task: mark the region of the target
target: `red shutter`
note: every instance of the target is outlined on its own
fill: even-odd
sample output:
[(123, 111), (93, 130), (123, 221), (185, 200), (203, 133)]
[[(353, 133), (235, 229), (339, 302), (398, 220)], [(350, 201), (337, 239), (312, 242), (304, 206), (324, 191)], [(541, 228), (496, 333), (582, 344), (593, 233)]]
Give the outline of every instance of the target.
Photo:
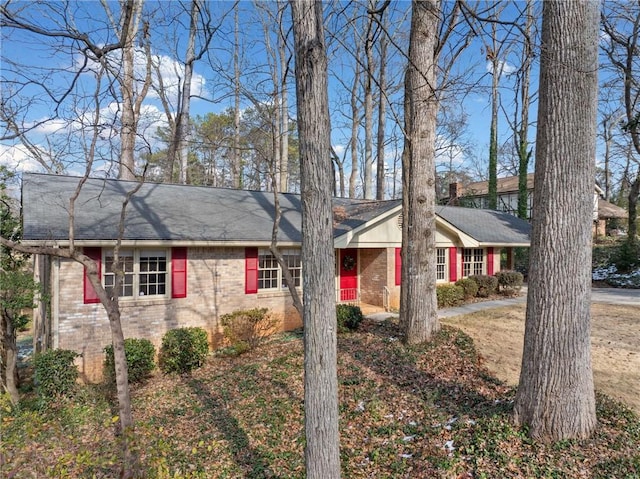
[(258, 292), (258, 248), (245, 248), (245, 294), (253, 294)]
[(492, 247), (488, 247), (487, 250), (487, 273), (490, 277), (494, 275), (494, 248)]
[[(95, 290), (90, 281), (85, 269), (83, 286), (84, 298), (84, 304), (90, 304), (99, 303), (100, 300)], [(102, 255), (100, 247), (85, 247), (83, 250), (84, 255), (95, 261), (97, 265), (97, 271), (99, 279), (102, 280), (101, 263)]]
[(187, 247), (173, 247), (171, 254), (171, 294), (172, 298), (183, 298), (187, 297)]
[(449, 249), (449, 282), (453, 282), (457, 281), (457, 247), (453, 247)]
[(402, 248), (395, 248), (395, 285), (401, 285), (402, 262), (401, 249)]

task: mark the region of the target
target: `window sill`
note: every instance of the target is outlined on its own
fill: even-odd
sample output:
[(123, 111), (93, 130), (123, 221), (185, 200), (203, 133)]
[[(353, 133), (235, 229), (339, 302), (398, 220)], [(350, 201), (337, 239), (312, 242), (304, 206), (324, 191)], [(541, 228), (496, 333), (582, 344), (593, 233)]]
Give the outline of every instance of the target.
[[(280, 297), (289, 296), (289, 293), (290, 294), (288, 289), (285, 289), (281, 290), (268, 290), (258, 291), (257, 295), (259, 299), (260, 298), (265, 298)], [(296, 288), (299, 294), (303, 293), (301, 288)]]
[(170, 304), (173, 299), (167, 296), (161, 297), (150, 297), (128, 298), (120, 298), (120, 307), (124, 309), (143, 306), (148, 307), (146, 306), (166, 305)]

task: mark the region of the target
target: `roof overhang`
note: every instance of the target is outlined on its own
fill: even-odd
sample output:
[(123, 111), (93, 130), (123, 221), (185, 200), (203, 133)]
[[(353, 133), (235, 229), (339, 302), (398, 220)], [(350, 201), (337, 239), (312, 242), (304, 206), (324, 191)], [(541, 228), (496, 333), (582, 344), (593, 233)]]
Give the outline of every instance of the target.
[[(334, 248), (339, 249), (348, 248), (353, 240), (360, 234), (374, 226), (381, 223), (398, 214), (402, 211), (402, 204), (400, 204), (351, 230), (348, 231), (334, 238)], [(383, 247), (388, 245), (385, 243), (376, 244), (370, 244), (369, 247)]]

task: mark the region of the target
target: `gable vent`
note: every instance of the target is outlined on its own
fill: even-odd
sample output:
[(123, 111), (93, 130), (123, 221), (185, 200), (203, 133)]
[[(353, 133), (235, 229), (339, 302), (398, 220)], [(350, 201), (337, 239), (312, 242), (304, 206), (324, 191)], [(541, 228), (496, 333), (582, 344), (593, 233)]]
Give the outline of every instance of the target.
[(398, 215), (397, 220), (397, 225), (399, 229), (402, 229), (403, 225), (403, 215), (402, 213)]

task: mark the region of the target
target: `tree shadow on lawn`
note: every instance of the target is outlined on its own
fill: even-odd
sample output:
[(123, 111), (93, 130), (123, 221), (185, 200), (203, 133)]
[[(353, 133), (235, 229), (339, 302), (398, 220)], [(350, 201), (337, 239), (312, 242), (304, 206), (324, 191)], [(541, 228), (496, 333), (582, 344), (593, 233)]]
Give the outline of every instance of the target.
[(210, 389), (203, 380), (192, 378), (187, 378), (186, 383), (197, 396), (211, 418), (211, 422), (229, 443), (236, 464), (240, 467), (247, 478), (276, 477), (271, 472), (264, 457), (250, 445), (250, 438), (234, 416), (229, 412), (224, 398)]
[[(384, 381), (397, 387), (442, 412), (455, 417), (467, 415), (477, 418), (503, 415), (513, 410), (512, 389), (491, 375), (489, 371), (484, 367), (470, 337), (457, 329), (445, 326), (428, 343), (412, 346), (406, 346), (399, 340), (401, 332), (397, 323), (389, 320), (382, 322), (367, 321), (361, 324), (362, 330), (356, 334), (371, 334), (376, 338), (370, 341), (342, 336), (338, 347), (343, 353), (347, 353), (351, 360), (359, 366), (368, 368), (382, 377)], [(382, 346), (377, 348), (375, 342)]]

